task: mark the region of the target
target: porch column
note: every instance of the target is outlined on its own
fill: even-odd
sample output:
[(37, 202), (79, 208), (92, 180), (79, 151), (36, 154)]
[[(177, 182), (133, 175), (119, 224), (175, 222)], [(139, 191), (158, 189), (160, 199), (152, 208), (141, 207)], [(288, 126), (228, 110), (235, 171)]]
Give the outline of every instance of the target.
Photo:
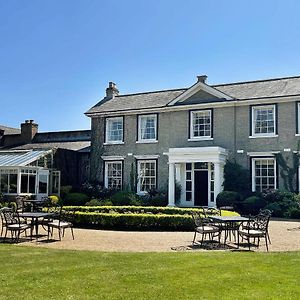
[(216, 204), (216, 199), (218, 194), (223, 190), (223, 185), (222, 187), (223, 181), (224, 166), (222, 163), (219, 162), (215, 163), (214, 164), (214, 199)]
[(175, 206), (175, 164), (173, 163), (169, 163), (169, 179), (168, 196), (168, 206)]
[(178, 183), (181, 183), (181, 165), (179, 164), (175, 164), (175, 178)]

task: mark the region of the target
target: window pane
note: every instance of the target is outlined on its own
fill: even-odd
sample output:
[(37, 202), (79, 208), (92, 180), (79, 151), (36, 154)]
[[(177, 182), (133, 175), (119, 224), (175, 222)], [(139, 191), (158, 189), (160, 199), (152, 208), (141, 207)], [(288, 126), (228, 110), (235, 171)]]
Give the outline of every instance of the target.
[(8, 174), (1, 174), (0, 181), (1, 179), (0, 186), (0, 192), (5, 193), (9, 192), (8, 191)]
[(107, 173), (107, 188), (117, 189), (121, 189), (122, 187), (122, 162), (108, 162), (106, 163)]
[(253, 119), (254, 133), (257, 134), (270, 134), (275, 133), (275, 120), (274, 107), (257, 107), (253, 109)]
[(254, 174), (255, 178), (254, 177), (255, 185), (255, 190), (261, 192), (266, 189), (271, 189), (275, 188), (275, 160), (273, 159), (263, 159), (259, 160), (255, 160), (255, 170)]
[(48, 176), (46, 175), (39, 175), (39, 193), (44, 194), (48, 193), (47, 192), (47, 191), (48, 185), (47, 187)]
[(17, 174), (10, 174), (9, 177), (9, 183), (10, 181), (9, 188), (9, 193), (17, 193)]
[(36, 193), (35, 186), (36, 188), (36, 175), (31, 175), (30, 173), (29, 178), (29, 191), (27, 192), (34, 194)]
[(109, 118), (108, 120), (107, 118), (106, 125), (107, 127), (106, 132), (107, 136), (106, 137), (107, 142), (122, 142), (123, 140), (123, 118)]
[(139, 164), (139, 182), (140, 192), (146, 192), (152, 189), (156, 189), (156, 161), (150, 161), (144, 162), (140, 161)]
[(28, 175), (26, 174), (21, 174), (21, 193), (25, 193), (29, 192), (27, 191), (28, 181)]
[(150, 115), (148, 116), (140, 116), (139, 119), (139, 136), (141, 140), (156, 140), (156, 129), (157, 123), (156, 125), (157, 117), (156, 115)]

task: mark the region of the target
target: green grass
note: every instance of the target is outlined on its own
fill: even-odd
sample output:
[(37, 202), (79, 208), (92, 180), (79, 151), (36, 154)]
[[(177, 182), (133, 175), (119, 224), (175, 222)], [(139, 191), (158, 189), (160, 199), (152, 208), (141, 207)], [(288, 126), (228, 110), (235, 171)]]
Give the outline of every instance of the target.
[(1, 244), (0, 249), (0, 299), (177, 299), (300, 299), (300, 252), (282, 253), (215, 252), (190, 253), (186, 252), (170, 253), (110, 253), (45, 249)]

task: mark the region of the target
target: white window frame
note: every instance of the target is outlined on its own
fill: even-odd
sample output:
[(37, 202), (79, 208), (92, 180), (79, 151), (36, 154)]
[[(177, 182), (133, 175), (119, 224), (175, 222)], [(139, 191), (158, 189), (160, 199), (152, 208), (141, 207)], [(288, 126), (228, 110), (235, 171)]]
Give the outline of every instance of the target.
[[(137, 143), (154, 143), (158, 142), (157, 138), (158, 134), (158, 129), (157, 122), (158, 118), (157, 114), (147, 114), (143, 115), (138, 115), (138, 139)], [(146, 139), (142, 138), (142, 133), (141, 122), (143, 118), (148, 118), (150, 117), (154, 117), (155, 121), (154, 123), (155, 127), (155, 138), (153, 139)]]
[[(277, 189), (277, 165), (276, 158), (274, 157), (270, 157), (271, 156), (267, 157), (261, 157), (257, 158), (253, 157), (251, 158), (252, 170), (252, 191), (255, 192), (256, 190), (256, 180), (255, 167), (255, 163), (256, 161), (267, 160), (273, 160), (274, 162), (274, 189)], [(257, 191), (260, 192), (262, 191)]]
[[(208, 110), (200, 110), (190, 111), (190, 125), (189, 123), (190, 138), (187, 140), (190, 141), (209, 140), (213, 140), (212, 135), (212, 125), (213, 127), (212, 120), (212, 110), (210, 109), (206, 109)], [(194, 136), (194, 133), (193, 122), (196, 114), (201, 112), (207, 113), (209, 113), (210, 121), (210, 134), (205, 136)]]
[(141, 163), (154, 163), (155, 177), (155, 189), (157, 186), (157, 160), (138, 160), (137, 163), (137, 172), (138, 176), (137, 185), (137, 193), (141, 195), (143, 195), (147, 194), (147, 191), (145, 191), (141, 190), (141, 186), (142, 186), (141, 182), (141, 178), (142, 178), (140, 174), (141, 174)]
[[(261, 138), (268, 137), (277, 137), (278, 135), (276, 134), (277, 130), (277, 121), (276, 117), (277, 114), (276, 109), (277, 109), (275, 104), (270, 104), (272, 105), (262, 105), (252, 106), (251, 109), (251, 134), (250, 138), (256, 138), (263, 137)], [(270, 109), (271, 108), (273, 109), (274, 123), (274, 131), (271, 133), (255, 133), (255, 111), (259, 109), (266, 109), (266, 110)]]
[(123, 161), (115, 160), (107, 160), (109, 161), (105, 161), (105, 169), (104, 184), (105, 188), (109, 188), (108, 183), (109, 179), (108, 174), (108, 169), (110, 164), (120, 164), (121, 166), (121, 178), (120, 176), (121, 181), (120, 190), (122, 190), (123, 186)]
[[(105, 120), (105, 145), (114, 144), (124, 144), (124, 117), (107, 117)], [(110, 140), (109, 131), (109, 123), (114, 121), (121, 121), (122, 123), (122, 138), (123, 139), (114, 141), (115, 140)]]
[(297, 102), (297, 125), (296, 132), (295, 136), (300, 136), (300, 102)]

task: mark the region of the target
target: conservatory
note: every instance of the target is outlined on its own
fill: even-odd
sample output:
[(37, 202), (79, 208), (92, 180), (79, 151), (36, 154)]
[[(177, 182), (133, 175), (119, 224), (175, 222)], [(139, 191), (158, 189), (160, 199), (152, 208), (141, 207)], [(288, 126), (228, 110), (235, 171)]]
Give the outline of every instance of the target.
[(60, 187), (60, 172), (52, 169), (53, 163), (53, 150), (10, 150), (8, 151), (0, 151), (0, 191), (3, 195), (12, 196), (22, 195), (31, 196), (37, 199), (41, 199), (43, 196), (47, 196), (49, 193), (58, 195)]

